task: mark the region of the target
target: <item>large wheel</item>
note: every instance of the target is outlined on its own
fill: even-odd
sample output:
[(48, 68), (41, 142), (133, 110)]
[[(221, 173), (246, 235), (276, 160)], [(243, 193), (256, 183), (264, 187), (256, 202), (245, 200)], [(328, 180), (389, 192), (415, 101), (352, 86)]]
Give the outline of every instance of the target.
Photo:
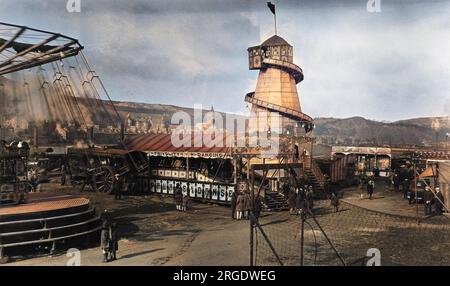
[(95, 172), (93, 176), (93, 186), (94, 190), (98, 192), (110, 194), (114, 190), (116, 183), (115, 173), (113, 169), (107, 166), (103, 166), (98, 168)]

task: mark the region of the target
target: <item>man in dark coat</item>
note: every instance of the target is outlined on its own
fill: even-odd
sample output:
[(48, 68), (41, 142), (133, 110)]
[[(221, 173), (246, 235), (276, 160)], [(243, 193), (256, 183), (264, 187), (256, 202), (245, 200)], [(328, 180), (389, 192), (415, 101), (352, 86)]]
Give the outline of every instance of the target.
[(429, 215), (431, 214), (432, 206), (434, 202), (434, 195), (431, 190), (427, 189), (424, 194), (424, 198), (423, 199), (424, 201), (425, 215)]
[(331, 203), (331, 204), (334, 208), (335, 212), (338, 212), (339, 206), (340, 205), (339, 198), (336, 194), (336, 193), (333, 192), (330, 199)]
[(110, 242), (110, 231), (109, 224), (107, 220), (103, 220), (103, 222), (101, 232), (101, 240), (100, 242), (103, 255), (103, 261), (104, 263), (109, 262)]
[(235, 192), (233, 192), (231, 199), (231, 206), (232, 216), (231, 214), (232, 219), (235, 219), (236, 217), (236, 206), (238, 194), (236, 190)]
[(182, 190), (179, 183), (178, 182), (175, 188), (174, 197), (176, 208), (178, 211), (182, 211), (182, 207), (183, 195)]
[(124, 191), (128, 183), (127, 182), (126, 176), (119, 177), (121, 176), (118, 174), (116, 175), (115, 176), (115, 180), (113, 183), (114, 192), (115, 196), (115, 200), (121, 200), (122, 198), (122, 191)]
[(443, 212), (444, 204), (443, 206), (444, 201), (444, 197), (442, 193), (439, 188), (436, 188), (436, 193), (435, 206), (435, 210), (437, 215), (441, 215)]
[(395, 191), (399, 191), (400, 179), (398, 174), (396, 173), (394, 173), (393, 181), (394, 189)]
[(410, 183), (408, 179), (406, 179), (402, 182), (403, 194), (405, 199), (406, 199), (410, 190)]
[(296, 208), (299, 214), (304, 211), (305, 203), (305, 194), (303, 190), (303, 189), (300, 188), (298, 191), (296, 198)]
[(110, 243), (109, 250), (111, 254), (110, 260), (117, 260), (116, 253), (118, 250), (118, 242), (117, 227), (116, 223), (112, 223), (109, 228)]
[(61, 166), (61, 186), (65, 186), (66, 182), (66, 177), (67, 176), (66, 172), (67, 174), (66, 169), (66, 165), (63, 163)]
[(372, 198), (372, 197), (374, 190), (374, 182), (373, 180), (369, 180), (368, 184), (367, 185), (367, 192), (369, 196), (370, 201)]
[(290, 190), (288, 199), (288, 203), (290, 211), (290, 215), (295, 214), (296, 207), (296, 203), (297, 195), (295, 191), (291, 190)]

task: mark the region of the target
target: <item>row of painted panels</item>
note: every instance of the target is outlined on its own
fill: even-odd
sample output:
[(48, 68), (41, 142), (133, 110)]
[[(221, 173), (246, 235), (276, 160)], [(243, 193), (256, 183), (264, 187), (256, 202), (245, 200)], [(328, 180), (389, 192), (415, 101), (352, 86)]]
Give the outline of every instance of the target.
[[(160, 169), (153, 169), (152, 172), (152, 176), (156, 177), (161, 177), (185, 179), (187, 174), (187, 171), (183, 170)], [(195, 180), (203, 182), (211, 181), (213, 180), (209, 178), (203, 174), (199, 172), (193, 171), (189, 171), (189, 179), (195, 179)]]
[(196, 182), (184, 180), (181, 180), (154, 178), (149, 179), (141, 179), (141, 185), (144, 190), (148, 188), (149, 192), (162, 194), (173, 195), (177, 184), (180, 184), (183, 194), (188, 196), (193, 199), (202, 199), (214, 202), (229, 203), (236, 187), (233, 185), (213, 183), (203, 182)]

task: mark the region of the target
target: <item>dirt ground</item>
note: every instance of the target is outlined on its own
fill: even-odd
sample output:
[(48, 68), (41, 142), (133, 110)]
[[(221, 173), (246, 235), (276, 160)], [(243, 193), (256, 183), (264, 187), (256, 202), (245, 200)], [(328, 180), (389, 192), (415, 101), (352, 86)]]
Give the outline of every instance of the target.
[[(114, 196), (87, 192), (81, 194), (71, 188), (60, 189), (57, 185), (47, 187), (60, 194), (76, 194), (88, 197), (99, 212), (107, 208), (118, 225), (121, 238), (119, 245), (118, 260), (106, 264), (101, 262), (102, 258), (101, 250), (96, 247), (81, 250), (81, 265), (90, 266), (98, 266), (151, 265), (155, 266), (172, 265), (178, 266), (195, 265), (241, 266), (249, 265), (249, 224), (247, 220), (237, 221), (232, 219), (229, 207), (193, 202), (191, 209), (184, 213), (176, 211), (172, 197), (150, 196), (125, 196), (119, 201), (114, 200)], [(362, 200), (364, 207), (342, 201), (340, 212), (335, 213), (330, 206), (329, 201), (316, 201), (314, 211), (318, 222), (348, 265), (361, 265), (361, 260), (370, 248), (380, 249), (382, 265), (450, 265), (450, 220), (444, 216), (428, 217), (418, 225), (415, 218), (376, 211), (396, 203), (391, 202), (399, 199), (382, 195), (380, 190), (379, 198), (372, 201)], [(261, 227), (277, 252), (284, 265), (299, 265), (300, 241), (300, 218), (287, 212), (275, 213), (264, 213), (260, 221)], [(305, 227), (305, 265), (341, 265), (341, 263), (321, 232), (317, 224), (312, 218), (308, 218)], [(255, 232), (255, 265), (278, 265), (277, 260), (260, 230), (258, 228)], [(5, 265), (50, 265), (59, 266), (66, 265), (69, 259), (64, 251), (57, 255), (18, 260)], [(356, 196), (350, 191), (348, 198)], [(413, 208), (406, 203), (404, 207)]]
[[(101, 262), (102, 258), (101, 250), (97, 247), (81, 250), (81, 264), (86, 266), (95, 265), (220, 265), (248, 265), (248, 257), (249, 249), (248, 245), (249, 227), (248, 221), (235, 221), (230, 218), (231, 213), (229, 207), (193, 202), (190, 210), (186, 212), (179, 212), (175, 210), (175, 206), (172, 198), (159, 196), (124, 196), (122, 200), (115, 200), (113, 195), (96, 194), (91, 192), (80, 193), (72, 188), (58, 189), (49, 192), (56, 192), (63, 194), (81, 195), (89, 198), (93, 206), (100, 212), (107, 209), (118, 225), (119, 232), (121, 239), (119, 245), (118, 260), (105, 264)], [(54, 256), (45, 256), (12, 262), (6, 265), (65, 265), (69, 259), (64, 253)], [(46, 189), (56, 189), (56, 185), (48, 185)]]

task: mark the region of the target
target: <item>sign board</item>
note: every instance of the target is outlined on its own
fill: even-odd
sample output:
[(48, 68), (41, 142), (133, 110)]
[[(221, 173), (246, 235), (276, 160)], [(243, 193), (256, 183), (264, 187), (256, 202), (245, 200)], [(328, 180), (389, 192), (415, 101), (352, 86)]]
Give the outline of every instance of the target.
[(210, 202), (225, 203), (230, 203), (232, 195), (235, 189), (234, 185), (217, 183), (208, 183), (196, 181), (191, 181), (183, 179), (165, 179), (149, 178), (147, 183), (146, 183), (150, 191), (150, 192), (162, 194), (173, 195), (175, 191), (177, 184), (180, 184), (183, 194), (188, 196), (193, 199), (206, 200)]

